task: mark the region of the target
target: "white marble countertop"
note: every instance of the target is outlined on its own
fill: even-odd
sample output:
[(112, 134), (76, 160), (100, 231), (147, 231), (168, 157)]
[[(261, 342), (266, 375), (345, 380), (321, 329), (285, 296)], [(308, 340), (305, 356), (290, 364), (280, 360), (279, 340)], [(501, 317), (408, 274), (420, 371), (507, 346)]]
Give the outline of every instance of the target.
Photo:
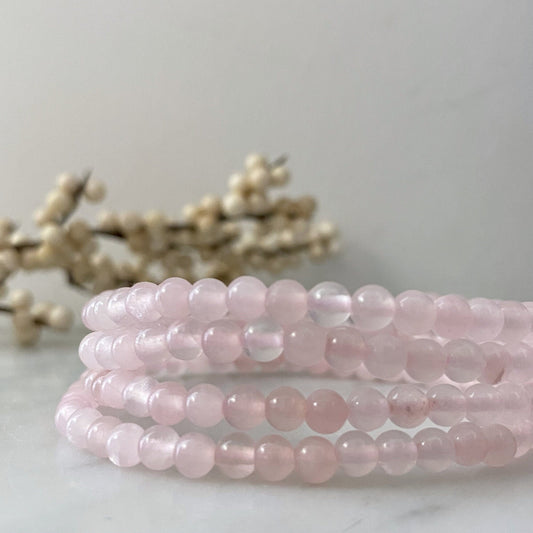
[(173, 469), (165, 473), (151, 472), (141, 466), (130, 469), (120, 469), (108, 462), (76, 449), (56, 433), (53, 423), (55, 405), (63, 392), (83, 369), (75, 353), (75, 345), (83, 333), (79, 330), (63, 338), (49, 336), (35, 350), (21, 350), (8, 345), (5, 334), (0, 356), (0, 479), (0, 531), (14, 533), (82, 533), (174, 531), (198, 532), (263, 531), (289, 531), (294, 533), (368, 531), (384, 532), (449, 531), (517, 532), (530, 531), (531, 500), (533, 496), (533, 454), (503, 469), (458, 469), (434, 476), (415, 471), (400, 478), (391, 478), (378, 473), (355, 481), (339, 476), (326, 485), (314, 487), (301, 484), (295, 479), (282, 485), (266, 485), (253, 477), (239, 481), (228, 480), (215, 473), (200, 481), (185, 480)]

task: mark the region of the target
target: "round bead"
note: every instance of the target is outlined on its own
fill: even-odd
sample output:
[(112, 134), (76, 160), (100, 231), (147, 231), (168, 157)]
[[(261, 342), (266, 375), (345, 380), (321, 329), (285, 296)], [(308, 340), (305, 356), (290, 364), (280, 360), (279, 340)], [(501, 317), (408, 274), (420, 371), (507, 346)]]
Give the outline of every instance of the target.
[(435, 323), (437, 313), (435, 304), (431, 297), (421, 291), (413, 290), (409, 290), (402, 293), (396, 297), (396, 309), (393, 322), (397, 329), (401, 332), (407, 335), (415, 335), (425, 333), (431, 330)]
[(294, 451), (290, 443), (284, 438), (278, 435), (269, 435), (264, 437), (256, 444), (255, 451), (255, 471), (261, 478), (271, 482), (281, 481), (287, 477), (295, 468), (295, 462)]
[(370, 431), (380, 427), (388, 420), (389, 414), (389, 404), (386, 398), (376, 389), (364, 386), (361, 386), (349, 395), (347, 399), (348, 413), (348, 419), (351, 425), (359, 429), (366, 431)]
[(140, 376), (133, 379), (126, 387), (123, 392), (124, 408), (131, 414), (138, 417), (145, 417), (149, 416), (149, 412), (148, 401), (150, 396), (157, 386), (157, 382), (154, 378), (146, 376)]
[(265, 403), (265, 413), (267, 421), (275, 428), (281, 431), (289, 431), (297, 428), (303, 423), (306, 413), (306, 401), (302, 394), (294, 388), (283, 386), (276, 389), (269, 394)]
[(506, 347), (496, 342), (486, 342), (481, 345), (485, 361), (485, 368), (479, 379), (479, 381), (484, 383), (493, 384), (500, 382), (504, 375), (510, 356)]
[(464, 337), (470, 329), (472, 318), (471, 310), (468, 301), (463, 297), (456, 295), (446, 295), (437, 298), (435, 301), (436, 313), (436, 318), (434, 328), (435, 333), (441, 337), (449, 339)]
[(493, 340), (501, 333), (504, 323), (504, 315), (502, 309), (493, 301), (483, 298), (476, 298), (469, 300), (471, 313), (471, 321), (468, 335), (474, 342), (481, 342)]
[(191, 289), (191, 284), (185, 279), (177, 277), (171, 277), (162, 282), (158, 287), (155, 296), (156, 308), (163, 317), (175, 320), (181, 320), (188, 316), (189, 310), (188, 300)]
[(204, 434), (192, 432), (184, 435), (178, 440), (175, 453), (175, 465), (178, 471), (183, 475), (188, 478), (194, 479), (202, 477), (208, 474), (215, 464), (215, 451), (216, 445), (210, 437)]
[(135, 342), (136, 334), (131, 331), (127, 331), (114, 338), (111, 348), (111, 356), (114, 362), (121, 368), (128, 370), (135, 370), (142, 367), (143, 363), (136, 354), (135, 347)]
[(349, 293), (345, 287), (335, 282), (323, 282), (312, 288), (309, 292), (307, 302), (308, 310), (311, 317), (315, 322), (324, 327), (334, 327), (342, 324), (349, 318), (351, 309), (351, 298)]
[(254, 454), (255, 448), (254, 443), (251, 437), (244, 433), (234, 433), (225, 437), (218, 442), (215, 452), (215, 463), (222, 472), (229, 477), (235, 479), (240, 479), (248, 476), (254, 472)]
[(521, 342), (513, 344), (507, 348), (508, 357), (505, 374), (505, 379), (515, 383), (523, 383), (531, 381), (533, 378), (533, 347), (525, 343)]
[(366, 344), (362, 336), (354, 327), (346, 326), (340, 326), (330, 330), (327, 335), (325, 357), (330, 366), (335, 370), (345, 373), (352, 372), (359, 367), (365, 357), (367, 350)]
[(448, 434), (454, 445), (455, 459), (456, 463), (465, 466), (472, 466), (480, 463), (484, 460), (488, 450), (488, 442), (482, 430), (478, 426), (471, 422), (462, 422), (451, 427)]
[(110, 334), (103, 334), (98, 340), (95, 345), (95, 358), (98, 363), (102, 368), (109, 369), (114, 369), (118, 368), (118, 364), (114, 361), (112, 353), (112, 347), (114, 340), (114, 336)]
[(466, 403), (466, 410), (467, 418), (472, 422), (481, 426), (490, 424), (496, 419), (503, 406), (503, 399), (498, 389), (490, 385), (478, 383), (471, 386), (465, 391)]
[(189, 296), (189, 310), (192, 317), (204, 322), (209, 322), (220, 319), (226, 315), (227, 311), (226, 297), (227, 295), (227, 288), (221, 281), (211, 278), (206, 278), (198, 281), (192, 286)]
[(378, 460), (378, 450), (374, 441), (367, 433), (360, 431), (349, 431), (341, 436), (337, 441), (335, 446), (338, 462), (347, 475), (354, 477), (361, 477), (373, 471), (377, 464)]
[(515, 438), (517, 445), (517, 450), (514, 457), (520, 457), (527, 453), (533, 446), (533, 421), (525, 419), (527, 420), (522, 420), (513, 425), (512, 432)]
[(384, 328), (390, 324), (394, 316), (395, 308), (395, 302), (394, 298), (385, 288), (375, 285), (366, 285), (355, 292), (352, 298), (352, 319), (356, 327), (362, 331), (376, 331)]
[(406, 384), (394, 387), (389, 393), (387, 399), (389, 404), (390, 416), (391, 421), (397, 425), (404, 428), (409, 428), (416, 427), (424, 421), (427, 415), (429, 407), (428, 400), (425, 393), (417, 387), (413, 385)]
[(183, 321), (179, 321), (172, 324), (168, 329), (166, 336), (166, 343), (169, 351), (173, 357), (182, 360), (193, 360), (200, 356), (202, 352), (202, 337), (205, 325), (195, 318), (190, 318)]
[(514, 425), (522, 421), (530, 419), (531, 411), (531, 407), (530, 398), (524, 386), (518, 385), (510, 382), (506, 382), (501, 384), (496, 388), (501, 398), (499, 407), (504, 409), (500, 411), (501, 422), (507, 426)]
[(368, 350), (365, 362), (366, 369), (374, 376), (381, 379), (391, 379), (396, 377), (405, 369), (407, 361), (407, 353), (405, 343), (397, 337), (389, 334), (381, 333), (367, 340)]
[(285, 325), (297, 322), (303, 318), (307, 312), (307, 292), (303, 286), (297, 282), (292, 280), (279, 280), (271, 285), (268, 289), (266, 294), (265, 303), (266, 309), (269, 315), (279, 324)]
[(531, 318), (528, 310), (521, 302), (505, 301), (500, 304), (504, 317), (504, 322), (502, 330), (498, 336), (498, 340), (507, 343), (520, 342), (531, 330)]
[(227, 305), (230, 315), (238, 320), (251, 321), (260, 317), (265, 311), (265, 302), (267, 290), (264, 284), (257, 278), (250, 276), (241, 276), (232, 281), (228, 287), (227, 298)]
[(144, 433), (143, 427), (133, 423), (123, 423), (116, 426), (110, 434), (106, 444), (106, 452), (111, 462), (120, 467), (131, 467), (140, 463), (139, 450), (139, 442)]
[(167, 349), (166, 336), (167, 331), (165, 326), (159, 325), (155, 325), (140, 331), (135, 338), (135, 351), (139, 359), (146, 363), (153, 363), (162, 362), (169, 358), (170, 354)]
[(124, 399), (123, 394), (125, 389), (137, 375), (133, 372), (124, 370), (114, 370), (107, 374), (102, 381), (100, 391), (100, 399), (104, 405), (117, 409), (124, 409)]
[(262, 423), (265, 418), (265, 399), (262, 393), (257, 389), (250, 385), (243, 385), (234, 389), (225, 399), (223, 406), (223, 412), (227, 422), (237, 429), (250, 429), (257, 426)]
[(202, 337), (202, 347), (205, 354), (212, 363), (219, 364), (231, 363), (237, 359), (243, 352), (241, 327), (236, 321), (229, 319), (220, 319), (209, 324)]
[(476, 380), (483, 372), (485, 368), (485, 362), (482, 350), (479, 346), (471, 341), (464, 339), (456, 339), (448, 342), (444, 347), (444, 351), (447, 357), (446, 375), (453, 381), (460, 383), (465, 383)]
[(125, 287), (114, 290), (110, 296), (106, 304), (106, 312), (109, 318), (117, 325), (126, 326), (134, 323), (135, 319), (126, 311), (125, 303), (130, 289)]
[(88, 400), (84, 400), (80, 402), (77, 398), (76, 400), (62, 400), (58, 406), (56, 411), (54, 420), (56, 428), (61, 435), (66, 436), (66, 428), (69, 418), (77, 411), (82, 407), (90, 407)]
[(150, 416), (159, 424), (166, 425), (174, 425), (185, 419), (185, 403), (187, 395), (187, 391), (183, 385), (175, 382), (164, 382), (157, 385), (150, 396), (148, 402), (148, 408)]
[(250, 358), (259, 362), (267, 362), (272, 361), (279, 357), (283, 351), (284, 333), (282, 327), (268, 316), (263, 316), (248, 323), (244, 329), (243, 340), (245, 349)]
[(323, 328), (309, 321), (303, 321), (291, 326), (286, 330), (284, 340), (284, 356), (287, 362), (304, 367), (312, 366), (320, 362), (324, 359), (326, 345), (327, 331)]
[(103, 335), (103, 333), (99, 331), (95, 331), (86, 335), (82, 340), (79, 346), (78, 351), (79, 357), (82, 362), (87, 368), (92, 369), (102, 369), (101, 365), (97, 361), (95, 357), (95, 348), (98, 341)]
[(328, 440), (322, 437), (312, 436), (304, 439), (297, 445), (295, 452), (296, 470), (302, 479), (306, 482), (315, 484), (322, 483), (328, 480), (335, 474), (338, 464), (335, 448)]
[(221, 390), (216, 386), (209, 384), (200, 384), (189, 390), (186, 401), (186, 410), (187, 418), (195, 425), (201, 427), (211, 427), (219, 423), (223, 418), (223, 405), (225, 398)]
[(448, 384), (440, 384), (432, 387), (428, 390), (427, 395), (429, 406), (428, 416), (434, 423), (444, 426), (452, 426), (464, 418), (466, 410), (466, 400), (463, 392), (455, 386)]
[(417, 447), (412, 438), (404, 432), (397, 430), (389, 430), (379, 435), (376, 440), (376, 445), (378, 449), (380, 466), (388, 475), (401, 475), (407, 473), (415, 466), (417, 459)]
[(174, 453), (178, 439), (178, 435), (175, 430), (170, 427), (161, 425), (156, 425), (147, 429), (144, 433), (139, 442), (139, 453), (140, 461), (148, 468), (154, 470), (165, 470), (171, 467), (174, 463)]
[(79, 448), (87, 448), (87, 433), (90, 426), (98, 419), (102, 417), (101, 413), (97, 410), (91, 407), (82, 407), (74, 412), (67, 421), (65, 434), (68, 440), (75, 446)]
[(430, 472), (441, 472), (447, 469), (453, 464), (455, 456), (454, 445), (450, 437), (443, 431), (437, 428), (425, 428), (418, 432), (413, 439), (417, 447), (417, 465), (423, 469)]
[(138, 321), (143, 322), (154, 322), (159, 319), (161, 315), (156, 306), (156, 297), (157, 285), (150, 282), (139, 282), (132, 286), (125, 300), (125, 307), (127, 312)]
[(98, 457), (107, 457), (106, 443), (112, 431), (121, 422), (118, 418), (111, 416), (102, 416), (94, 421), (89, 428), (87, 432), (87, 449), (94, 455)]
[(327, 434), (338, 431), (344, 424), (348, 415), (348, 407), (345, 401), (339, 394), (332, 390), (324, 389), (319, 389), (309, 395), (306, 402), (307, 406), (306, 421), (309, 427), (318, 433)]
[(488, 450), (484, 460), (484, 462), (490, 466), (503, 466), (509, 463), (514, 458), (517, 448), (516, 441), (511, 431), (503, 425), (498, 424), (494, 424), (483, 428), (483, 432), (488, 442)]
[(440, 344), (431, 339), (414, 339), (406, 344), (407, 357), (406, 370), (409, 376), (415, 380), (420, 382), (429, 383), (441, 378), (444, 373), (446, 366), (446, 356)]

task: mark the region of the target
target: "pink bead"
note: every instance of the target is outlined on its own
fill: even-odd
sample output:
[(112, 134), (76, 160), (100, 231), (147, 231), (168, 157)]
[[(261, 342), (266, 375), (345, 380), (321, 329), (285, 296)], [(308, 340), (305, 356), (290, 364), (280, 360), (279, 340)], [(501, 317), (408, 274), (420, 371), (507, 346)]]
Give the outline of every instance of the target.
[(522, 420), (514, 425), (511, 429), (516, 441), (517, 445), (517, 449), (514, 457), (520, 457), (526, 454), (533, 446), (533, 422), (530, 420)]
[(238, 322), (230, 319), (220, 319), (209, 324), (202, 337), (202, 347), (205, 354), (212, 363), (219, 364), (230, 363), (236, 360), (243, 352), (241, 332), (241, 328)]
[(307, 406), (306, 421), (309, 427), (318, 433), (327, 434), (337, 432), (344, 424), (348, 415), (348, 407), (345, 401), (339, 394), (332, 390), (324, 389), (319, 389), (309, 395), (306, 402)]
[(487, 425), (494, 422), (503, 407), (503, 399), (498, 389), (490, 385), (478, 383), (471, 386), (465, 391), (467, 414), (467, 418), (472, 422), (478, 425)]
[(351, 305), (351, 296), (345, 287), (335, 282), (321, 282), (309, 291), (307, 303), (309, 313), (312, 319), (318, 324), (324, 327), (332, 327), (341, 325), (350, 317)]
[(87, 432), (91, 424), (96, 420), (102, 416), (99, 411), (91, 407), (82, 407), (74, 412), (67, 421), (65, 434), (68, 440), (75, 446), (79, 448), (87, 448)]
[(401, 332), (407, 335), (413, 335), (425, 333), (431, 330), (435, 324), (436, 316), (436, 306), (432, 299), (426, 294), (420, 291), (414, 290), (409, 290), (402, 293), (396, 297), (396, 309), (393, 322), (397, 329)]
[(335, 446), (338, 462), (347, 475), (354, 477), (361, 477), (373, 471), (377, 464), (378, 460), (378, 450), (374, 441), (367, 433), (360, 431), (349, 431), (341, 436), (337, 441)]
[(348, 373), (352, 372), (359, 367), (366, 355), (367, 347), (362, 335), (353, 327), (349, 326), (340, 326), (330, 330), (327, 336), (325, 353), (325, 357), (330, 366), (335, 370)]
[(391, 430), (380, 434), (376, 440), (379, 456), (379, 463), (382, 469), (390, 475), (401, 475), (407, 473), (415, 466), (417, 459), (417, 447), (412, 438), (404, 432), (397, 430)]
[(447, 469), (453, 464), (455, 456), (454, 445), (452, 439), (442, 430), (435, 428), (425, 428), (418, 432), (413, 439), (417, 447), (417, 465), (423, 469), (430, 472), (441, 472)]
[(139, 359), (146, 363), (160, 362), (164, 361), (170, 357), (170, 353), (168, 352), (166, 340), (167, 328), (162, 325), (155, 325), (148, 328), (143, 329), (136, 335), (135, 342), (135, 352)]
[(302, 319), (307, 314), (307, 292), (303, 286), (297, 282), (292, 280), (279, 280), (271, 285), (267, 290), (265, 302), (266, 309), (269, 315), (277, 322), (282, 325), (292, 324)]
[(466, 400), (463, 392), (453, 385), (447, 384), (439, 384), (429, 389), (427, 395), (429, 406), (428, 416), (434, 423), (444, 426), (451, 426), (459, 422), (464, 418), (466, 411)]
[(112, 329), (117, 326), (109, 317), (107, 314), (107, 304), (109, 299), (114, 292), (109, 290), (101, 293), (90, 300), (84, 307), (82, 311), (82, 322), (87, 328), (94, 331)]
[(87, 368), (92, 369), (102, 369), (101, 365), (97, 361), (95, 357), (95, 349), (97, 341), (104, 335), (101, 331), (96, 331), (86, 335), (82, 340), (79, 346), (78, 351), (79, 357), (82, 362)]
[(415, 380), (421, 382), (429, 383), (441, 378), (444, 373), (446, 366), (446, 356), (440, 344), (431, 339), (414, 339), (406, 344), (407, 357), (406, 370), (409, 376)]
[(396, 377), (405, 369), (407, 361), (407, 353), (405, 343), (397, 337), (386, 333), (381, 333), (367, 340), (368, 349), (369, 348), (365, 362), (366, 369), (374, 376), (381, 379), (391, 379)]
[(500, 308), (502, 309), (504, 316), (504, 323), (503, 328), (498, 338), (499, 341), (507, 343), (519, 342), (531, 332), (531, 318), (528, 310), (521, 302), (505, 301), (500, 304)]
[(496, 342), (485, 342), (481, 346), (485, 360), (485, 368), (479, 379), (480, 382), (491, 384), (499, 383), (503, 377), (510, 357), (506, 347)]
[(465, 339), (456, 339), (448, 342), (444, 347), (444, 351), (447, 356), (447, 360), (446, 375), (453, 381), (460, 383), (465, 383), (476, 380), (483, 372), (485, 368), (485, 362), (482, 350), (477, 344)]
[(504, 323), (504, 315), (502, 310), (497, 304), (490, 300), (483, 298), (474, 298), (469, 301), (469, 305), (471, 310), (471, 322), (468, 336), (476, 342), (481, 342), (493, 340), (501, 333)]
[(282, 327), (276, 323), (273, 319), (267, 316), (263, 316), (248, 323), (244, 329), (243, 340), (244, 346), (247, 353), (253, 361), (264, 362), (269, 362), (274, 360), (280, 356), (283, 350), (284, 334)]
[(133, 423), (123, 423), (118, 425), (114, 428), (109, 436), (106, 446), (107, 454), (111, 462), (120, 467), (131, 467), (140, 463), (139, 450), (139, 443), (144, 433), (143, 427)]
[(285, 347), (284, 354), (286, 361), (304, 367), (308, 367), (321, 362), (324, 358), (326, 346), (327, 330), (309, 321), (302, 321), (287, 328), (285, 334), (284, 343)]
[(137, 376), (134, 372), (123, 370), (115, 370), (110, 372), (103, 378), (100, 391), (100, 399), (103, 404), (109, 407), (120, 409), (124, 408), (124, 401), (123, 394), (125, 387)]
[(113, 341), (111, 349), (111, 356), (114, 362), (121, 368), (128, 370), (135, 370), (142, 367), (143, 363), (136, 354), (135, 347), (135, 341), (136, 333), (133, 331), (126, 331), (116, 337)]
[(89, 401), (70, 400), (72, 401), (62, 401), (58, 406), (54, 419), (55, 425), (58, 431), (61, 435), (66, 436), (66, 428), (69, 418), (78, 410), (83, 407), (90, 407)]
[(114, 290), (107, 301), (106, 310), (108, 316), (116, 325), (125, 326), (135, 323), (135, 319), (126, 311), (126, 300), (130, 290), (128, 287), (124, 287)]
[(390, 416), (391, 421), (397, 425), (404, 428), (409, 428), (416, 427), (424, 421), (427, 415), (429, 408), (428, 400), (425, 393), (417, 387), (413, 385), (406, 384), (394, 387), (389, 393), (387, 399), (389, 404)]
[(156, 297), (157, 286), (153, 283), (144, 281), (134, 284), (131, 288), (126, 298), (125, 307), (127, 312), (138, 321), (143, 322), (154, 322), (159, 319), (161, 315), (156, 306)]
[(501, 422), (507, 426), (514, 425), (524, 420), (530, 419), (531, 413), (531, 409), (530, 398), (524, 386), (508, 382), (500, 384), (497, 388), (500, 398), (499, 408), (503, 408), (501, 414)]
[(155, 425), (145, 430), (139, 442), (139, 456), (140, 460), (147, 468), (158, 471), (170, 468), (174, 463), (174, 454), (178, 440), (178, 435), (175, 430), (167, 426), (159, 425)]
[(262, 393), (257, 389), (250, 385), (242, 385), (234, 389), (225, 399), (223, 406), (223, 412), (227, 422), (237, 429), (250, 429), (257, 426), (262, 423), (265, 418), (265, 399)]
[(533, 347), (525, 343), (521, 342), (519, 343), (515, 343), (507, 347), (508, 357), (505, 374), (505, 379), (517, 383), (524, 383), (533, 380)]
[(485, 459), (488, 449), (488, 442), (481, 428), (470, 422), (462, 422), (450, 428), (448, 434), (454, 445), (455, 459), (456, 463), (465, 466), (472, 466), (480, 463)]
[(255, 471), (261, 478), (271, 482), (280, 481), (286, 478), (295, 469), (295, 462), (294, 451), (290, 443), (284, 438), (278, 435), (269, 435), (264, 437), (256, 444), (255, 451)]
[(98, 457), (107, 457), (107, 452), (106, 447), (107, 441), (112, 431), (121, 422), (118, 418), (111, 416), (102, 416), (92, 423), (87, 432), (87, 449), (94, 455)]
[(484, 460), (484, 462), (490, 466), (503, 466), (509, 463), (514, 458), (517, 448), (516, 441), (511, 431), (502, 425), (498, 424), (494, 424), (483, 428), (483, 432), (488, 442), (488, 450)]
[(389, 404), (386, 398), (378, 390), (365, 386), (361, 386), (347, 397), (348, 415), (348, 420), (354, 427), (365, 431), (369, 431), (379, 428), (388, 420), (389, 414)]
[(289, 431), (295, 429), (301, 425), (305, 419), (306, 409), (306, 400), (300, 392), (290, 387), (283, 386), (276, 389), (270, 393), (266, 400), (265, 407), (265, 414), (268, 421), (273, 427), (281, 431)]
[(199, 433), (192, 432), (184, 435), (178, 441), (175, 453), (175, 464), (178, 471), (184, 476), (188, 478), (194, 479), (202, 477), (208, 474), (215, 464), (215, 444), (209, 436)]
[(215, 463), (224, 474), (231, 478), (236, 479), (245, 478), (254, 472), (254, 443), (251, 437), (244, 433), (233, 433), (220, 440), (216, 447), (215, 454)]
[(463, 297), (456, 295), (446, 295), (440, 297), (435, 300), (436, 313), (436, 320), (433, 328), (436, 334), (447, 339), (460, 338), (465, 336), (470, 329), (472, 318), (472, 313), (468, 301)]
[(265, 302), (267, 290), (265, 285), (257, 278), (250, 276), (241, 276), (232, 281), (228, 287), (227, 298), (227, 304), (228, 310), (231, 316), (238, 320), (249, 321), (255, 320), (265, 313)]
[(357, 329), (364, 331), (375, 331), (383, 329), (391, 323), (395, 312), (395, 302), (394, 298), (385, 288), (375, 285), (367, 285), (357, 290), (352, 297), (352, 319)]
[(158, 287), (155, 296), (156, 308), (163, 317), (175, 320), (182, 320), (189, 314), (189, 295), (191, 288), (191, 284), (185, 279), (177, 277), (171, 277), (162, 282)]
[(177, 359), (187, 361), (195, 359), (202, 354), (202, 337), (205, 328), (205, 324), (194, 318), (189, 318), (182, 321), (175, 322), (169, 326), (166, 336), (166, 343), (169, 353)]
[(98, 363), (102, 368), (109, 369), (113, 369), (118, 368), (118, 364), (114, 361), (112, 353), (112, 347), (115, 336), (112, 334), (103, 334), (98, 340), (95, 345), (95, 358)]
[(322, 437), (312, 436), (304, 439), (299, 443), (295, 450), (296, 470), (304, 482), (316, 484), (322, 483), (330, 479), (336, 472), (338, 465), (335, 448), (328, 440)]
[(211, 427), (219, 423), (223, 418), (223, 405), (225, 398), (221, 390), (213, 385), (209, 384), (200, 384), (189, 390), (186, 401), (186, 410), (187, 418), (195, 425), (201, 427)]
[(221, 281), (211, 278), (206, 278), (198, 281), (193, 285), (189, 295), (189, 311), (192, 317), (204, 322), (209, 322), (223, 318), (226, 314), (228, 309), (226, 304), (227, 288)]
[(147, 376), (140, 376), (133, 379), (126, 387), (123, 392), (124, 406), (125, 410), (131, 414), (138, 417), (145, 417), (149, 416), (148, 400), (158, 384), (154, 378)]
[(187, 395), (187, 391), (183, 385), (169, 381), (158, 384), (154, 389), (148, 400), (148, 408), (150, 416), (159, 424), (166, 425), (174, 425), (185, 419), (185, 403)]

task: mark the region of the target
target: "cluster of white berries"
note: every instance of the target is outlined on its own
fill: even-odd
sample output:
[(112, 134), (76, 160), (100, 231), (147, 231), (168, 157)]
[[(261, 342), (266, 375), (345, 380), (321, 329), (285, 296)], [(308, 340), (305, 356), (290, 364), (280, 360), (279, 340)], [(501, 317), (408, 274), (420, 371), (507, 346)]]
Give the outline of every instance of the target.
[[(34, 303), (31, 292), (20, 289), (7, 293), (6, 280), (19, 270), (58, 269), (64, 271), (68, 282), (91, 293), (96, 293), (146, 280), (158, 283), (167, 277), (178, 276), (193, 281), (203, 277), (214, 277), (226, 282), (253, 270), (276, 272), (299, 264), (303, 257), (318, 260), (336, 251), (338, 246), (337, 231), (331, 222), (312, 222), (316, 206), (315, 200), (308, 196), (296, 199), (280, 196), (272, 197), (271, 189), (287, 184), (290, 176), (284, 157), (270, 164), (263, 155), (251, 154), (245, 160), (244, 171), (230, 176), (228, 193), (221, 197), (207, 194), (198, 204), (187, 204), (183, 209), (183, 221), (177, 222), (158, 211), (149, 211), (143, 214), (130, 211), (119, 213), (108, 211), (100, 213), (96, 225), (72, 216), (80, 201), (99, 202), (105, 198), (105, 185), (90, 176), (80, 177), (67, 173), (58, 176), (56, 186), (46, 197), (45, 205), (35, 212), (34, 220), (40, 230), (39, 237), (33, 239), (19, 231), (11, 220), (0, 219), (0, 295), (7, 303), (0, 305), (0, 312), (11, 313), (16, 339), (21, 344), (36, 343), (43, 325), (59, 330), (67, 330), (72, 322), (72, 314), (66, 307), (46, 302)], [(121, 241), (130, 253), (128, 259), (114, 258), (102, 251), (99, 242), (100, 238), (112, 238)]]

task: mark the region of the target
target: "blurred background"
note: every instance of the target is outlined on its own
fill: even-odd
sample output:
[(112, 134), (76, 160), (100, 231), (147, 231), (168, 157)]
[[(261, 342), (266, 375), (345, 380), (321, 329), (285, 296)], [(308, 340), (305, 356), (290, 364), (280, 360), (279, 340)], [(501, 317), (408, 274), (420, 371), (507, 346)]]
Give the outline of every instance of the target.
[[(24, 2), (4, 2), (0, 8), (0, 138), (1, 214), (17, 219), (31, 232), (31, 215), (62, 170), (81, 172), (89, 166), (109, 187), (104, 206), (118, 210), (159, 208), (179, 218), (182, 205), (209, 193), (224, 193), (228, 175), (241, 168), (244, 155), (258, 150), (272, 157), (290, 153), (291, 195), (311, 194), (319, 198), (319, 217), (337, 221), (342, 233), (342, 254), (320, 265), (309, 265), (295, 273), (308, 288), (319, 280), (334, 279), (353, 288), (374, 281), (397, 293), (406, 288), (533, 300), (533, 246), (530, 239), (533, 222), (533, 2), (527, 1), (313, 1), (103, 1), (81, 2), (28, 0)], [(39, 275), (30, 281), (38, 299), (52, 297), (59, 284)]]

